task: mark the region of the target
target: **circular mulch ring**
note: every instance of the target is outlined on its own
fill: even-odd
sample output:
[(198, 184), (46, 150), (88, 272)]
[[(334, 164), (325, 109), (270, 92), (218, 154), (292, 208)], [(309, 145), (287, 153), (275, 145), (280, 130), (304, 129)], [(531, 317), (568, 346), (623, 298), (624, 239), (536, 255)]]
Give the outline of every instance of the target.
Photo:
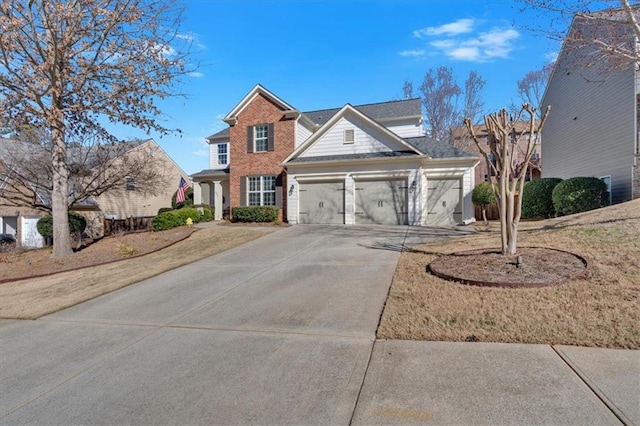
[[(472, 285), (495, 287), (522, 288), (550, 286), (561, 284), (569, 280), (586, 276), (587, 264), (585, 259), (575, 254), (560, 250), (538, 247), (525, 247), (518, 249), (517, 255), (511, 256), (503, 256), (499, 249), (484, 249), (459, 252), (441, 256), (430, 263), (427, 269), (433, 274), (444, 279)], [(521, 260), (518, 266), (518, 256)]]

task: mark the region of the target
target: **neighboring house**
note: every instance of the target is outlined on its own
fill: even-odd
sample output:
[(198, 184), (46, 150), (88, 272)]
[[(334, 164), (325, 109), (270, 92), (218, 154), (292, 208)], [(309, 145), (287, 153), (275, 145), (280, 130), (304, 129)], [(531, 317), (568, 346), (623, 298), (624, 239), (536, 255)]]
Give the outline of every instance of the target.
[[(595, 44), (588, 46), (574, 46), (570, 41), (575, 32), (585, 33), (595, 30), (581, 19), (575, 18), (559, 55), (543, 98), (543, 106), (551, 105), (551, 111), (543, 130), (545, 157), (542, 177), (558, 177), (564, 179), (577, 176), (593, 176), (603, 179), (608, 185), (612, 204), (640, 197), (640, 149), (638, 139), (640, 128), (640, 75), (637, 65), (631, 64), (614, 67), (606, 60), (594, 60)], [(627, 42), (636, 48), (635, 39), (629, 28)], [(606, 34), (623, 34), (609, 27)]]
[[(143, 190), (145, 182), (137, 182), (135, 178), (129, 177), (120, 178), (112, 190), (74, 203), (70, 206), (70, 210), (83, 215), (87, 220), (87, 234), (93, 237), (103, 236), (104, 230), (104, 219), (125, 219), (131, 217), (155, 216), (161, 207), (170, 207), (172, 197), (178, 187), (181, 177), (188, 179), (188, 175), (151, 139), (142, 141), (128, 142), (129, 147), (122, 154), (114, 155), (108, 164), (107, 171), (143, 153), (152, 161), (144, 162), (147, 166), (159, 170), (159, 186), (152, 191)], [(36, 183), (25, 181), (24, 176), (18, 181), (15, 177), (20, 165), (10, 154), (15, 144), (23, 143), (18, 141), (0, 138), (0, 232), (13, 234), (23, 247), (42, 247), (43, 243), (41, 236), (37, 232), (36, 223), (51, 207), (50, 193), (45, 188), (51, 185), (47, 182)], [(73, 153), (70, 153), (70, 163), (73, 163)], [(41, 178), (47, 179), (46, 172)], [(138, 176), (145, 176), (144, 172)], [(73, 191), (72, 184), (69, 191)]]
[[(524, 159), (530, 136), (529, 122), (517, 122), (515, 125), (515, 132), (512, 137), (518, 144), (516, 170), (520, 171), (524, 164)], [(469, 153), (480, 154), (479, 149), (473, 141), (466, 127), (456, 127), (451, 129), (451, 143), (455, 146)], [(542, 152), (541, 139), (539, 133), (533, 133), (535, 145), (529, 168), (525, 177), (526, 181), (539, 179), (541, 177), (542, 161)], [(490, 171), (485, 160), (483, 156), (475, 169), (475, 184), (490, 180)], [(485, 152), (489, 153), (489, 136), (485, 125), (474, 125), (474, 131), (478, 138), (482, 143), (480, 148)], [(495, 161), (490, 153), (490, 160)]]
[(473, 169), (479, 158), (446, 144), (429, 140), (424, 136), (420, 99), (414, 99), (355, 106), (348, 104), (341, 108), (307, 112), (301, 112), (258, 84), (223, 118), (229, 127), (207, 138), (210, 148), (210, 168), (194, 174), (194, 202), (213, 203), (216, 219), (221, 218), (224, 210), (238, 206), (274, 205), (280, 207), (283, 219), (290, 223), (347, 224), (363, 223), (424, 225), (443, 226), (472, 221), (474, 212), (471, 202), (471, 193), (474, 183)]

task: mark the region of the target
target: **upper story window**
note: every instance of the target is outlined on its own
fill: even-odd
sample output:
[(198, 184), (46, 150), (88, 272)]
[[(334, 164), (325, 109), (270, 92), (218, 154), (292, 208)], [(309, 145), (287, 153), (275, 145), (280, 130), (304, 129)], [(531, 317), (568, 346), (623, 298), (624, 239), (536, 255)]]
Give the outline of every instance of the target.
[(255, 134), (254, 143), (254, 152), (262, 152), (268, 150), (268, 126), (263, 125), (261, 126), (255, 126), (254, 129)]
[(218, 164), (220, 165), (224, 165), (228, 164), (228, 146), (226, 143), (222, 143), (217, 145)]
[(273, 122), (269, 124), (264, 124), (248, 127), (247, 132), (247, 152), (251, 153), (254, 152), (265, 152), (274, 150), (274, 127)]
[(135, 189), (135, 178), (131, 177), (126, 177), (125, 182), (125, 187), (127, 191), (134, 191)]

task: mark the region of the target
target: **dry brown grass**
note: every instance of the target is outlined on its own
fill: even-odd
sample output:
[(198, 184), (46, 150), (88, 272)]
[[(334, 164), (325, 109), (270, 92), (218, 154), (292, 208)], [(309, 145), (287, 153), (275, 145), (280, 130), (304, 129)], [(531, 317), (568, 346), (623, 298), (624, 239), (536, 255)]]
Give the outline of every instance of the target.
[(184, 265), (229, 249), (274, 231), (269, 229), (216, 227), (199, 230), (188, 238), (162, 250), (144, 256), (109, 264), (91, 267), (75, 271), (64, 272), (50, 276), (0, 284), (0, 318), (33, 319), (63, 309)]
[(414, 251), (402, 253), (378, 331), (379, 338), (449, 341), (476, 340), (480, 341), (558, 344), (640, 349), (640, 199), (630, 202), (587, 213), (544, 221), (522, 223), (519, 246), (539, 246), (571, 251), (584, 257), (589, 263), (587, 279), (574, 280), (560, 286), (530, 289), (507, 289), (467, 286), (440, 279), (426, 272), (425, 266), (440, 253), (450, 253), (470, 249), (500, 247), (499, 234), (494, 224), (476, 235), (453, 241), (416, 247)]

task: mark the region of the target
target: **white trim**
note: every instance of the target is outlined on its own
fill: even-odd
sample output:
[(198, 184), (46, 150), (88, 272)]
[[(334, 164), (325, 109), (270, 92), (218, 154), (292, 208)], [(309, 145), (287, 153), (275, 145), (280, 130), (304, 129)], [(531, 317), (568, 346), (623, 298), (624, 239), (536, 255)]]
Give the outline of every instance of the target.
[(288, 104), (258, 83), (222, 120), (232, 126), (237, 123), (237, 117), (257, 96), (261, 95), (268, 98), (282, 108), (287, 113), (291, 113), (295, 112), (299, 114), (297, 109)]

